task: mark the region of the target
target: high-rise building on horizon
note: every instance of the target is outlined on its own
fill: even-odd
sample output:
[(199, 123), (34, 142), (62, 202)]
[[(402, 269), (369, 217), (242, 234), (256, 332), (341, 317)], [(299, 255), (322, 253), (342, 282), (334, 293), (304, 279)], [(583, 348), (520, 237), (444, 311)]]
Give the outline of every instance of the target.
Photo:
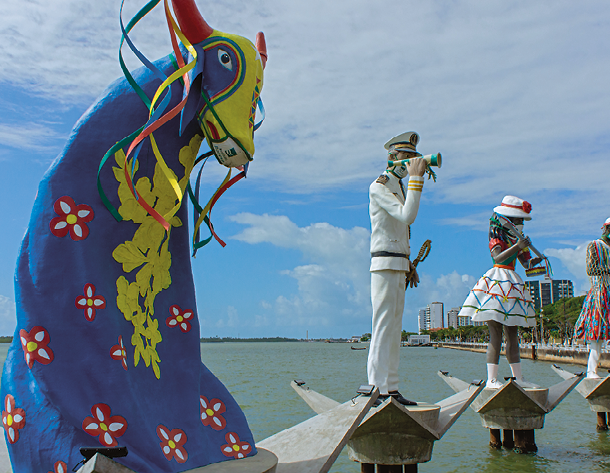
[(452, 327), (456, 329), (458, 328), (458, 315), (460, 308), (455, 307), (447, 311), (447, 328)]
[(534, 306), (536, 311), (545, 306), (553, 303), (563, 298), (567, 298), (574, 297), (574, 292), (572, 280), (560, 279), (551, 279), (547, 277), (543, 280), (529, 280), (525, 282), (526, 287), (529, 291), (534, 302)]
[(424, 330), (428, 330), (445, 328), (444, 319), (444, 304), (441, 302), (433, 302), (425, 308), (419, 310), (418, 323), (418, 330), (420, 334)]

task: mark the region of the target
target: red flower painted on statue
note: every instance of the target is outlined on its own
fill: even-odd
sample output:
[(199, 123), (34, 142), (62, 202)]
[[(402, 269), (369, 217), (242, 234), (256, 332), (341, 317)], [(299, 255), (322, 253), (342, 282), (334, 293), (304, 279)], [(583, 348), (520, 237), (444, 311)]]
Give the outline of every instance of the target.
[(71, 238), (76, 241), (83, 240), (88, 237), (89, 231), (86, 223), (91, 221), (94, 217), (94, 213), (92, 208), (85, 204), (76, 205), (73, 199), (68, 196), (58, 198), (54, 205), (54, 210), (59, 216), (52, 219), (50, 223), (50, 229), (52, 234), (61, 238), (65, 236), (69, 233)]
[(79, 309), (83, 309), (85, 317), (88, 321), (94, 321), (96, 314), (96, 310), (106, 308), (106, 302), (104, 296), (95, 295), (96, 289), (93, 284), (86, 284), (84, 287), (84, 295), (78, 296), (75, 300), (75, 306)]
[(116, 446), (118, 443), (116, 439), (124, 434), (127, 428), (127, 421), (121, 416), (111, 416), (111, 408), (107, 405), (102, 403), (98, 403), (91, 408), (92, 417), (86, 417), (81, 425), (84, 431), (93, 436), (98, 436), (98, 440), (103, 446), (108, 447)]
[(200, 407), (201, 419), (204, 426), (210, 426), (215, 430), (223, 430), (226, 426), (226, 421), (221, 414), (225, 412), (226, 409), (224, 403), (218, 399), (212, 399), (210, 402), (205, 396), (200, 396)]
[(2, 420), (3, 426), (7, 434), (8, 443), (13, 444), (19, 440), (19, 429), (22, 429), (25, 425), (25, 419), (26, 415), (24, 410), (21, 408), (15, 408), (15, 400), (13, 396), (9, 394), (5, 397), (4, 406), (5, 410), (2, 413)]
[(189, 320), (193, 318), (194, 314), (192, 310), (187, 310), (183, 311), (178, 305), (172, 305), (169, 310), (171, 315), (166, 320), (166, 325), (171, 328), (172, 327), (179, 326), (181, 331), (184, 333), (190, 332), (191, 326)]
[(57, 461), (54, 465), (54, 471), (52, 472), (47, 472), (50, 473), (66, 473), (68, 472), (66, 463), (62, 461)]
[(112, 359), (121, 361), (124, 369), (128, 371), (128, 367), (126, 359), (127, 354), (123, 343), (122, 336), (118, 336), (118, 344), (112, 346), (110, 351), (110, 355)]
[(243, 458), (249, 454), (252, 450), (251, 446), (246, 442), (241, 442), (237, 434), (238, 433), (230, 432), (225, 435), (225, 440), (229, 443), (221, 447), (221, 448), (224, 455), (228, 457), (233, 457), (237, 459)]
[(529, 214), (531, 211), (532, 207), (530, 203), (526, 201), (523, 201), (522, 208), (524, 212)]
[(186, 434), (181, 429), (173, 429), (171, 430), (160, 424), (157, 428), (157, 434), (161, 441), (160, 445), (167, 460), (171, 461), (174, 457), (178, 463), (185, 463), (188, 459), (188, 453), (183, 447), (187, 440)]
[(42, 326), (36, 326), (31, 329), (29, 333), (26, 330), (20, 329), (20, 339), (24, 352), (25, 360), (31, 370), (35, 360), (44, 365), (46, 365), (52, 362), (54, 358), (54, 352), (47, 346), (51, 339), (48, 333)]

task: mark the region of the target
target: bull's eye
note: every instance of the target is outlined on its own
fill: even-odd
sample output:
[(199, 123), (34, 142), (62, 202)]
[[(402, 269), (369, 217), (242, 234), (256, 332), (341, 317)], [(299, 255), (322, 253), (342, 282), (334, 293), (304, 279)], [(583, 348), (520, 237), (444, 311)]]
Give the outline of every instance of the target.
[(231, 71), (233, 68), (232, 60), (230, 55), (224, 50), (219, 48), (218, 53), (218, 59), (222, 66)]

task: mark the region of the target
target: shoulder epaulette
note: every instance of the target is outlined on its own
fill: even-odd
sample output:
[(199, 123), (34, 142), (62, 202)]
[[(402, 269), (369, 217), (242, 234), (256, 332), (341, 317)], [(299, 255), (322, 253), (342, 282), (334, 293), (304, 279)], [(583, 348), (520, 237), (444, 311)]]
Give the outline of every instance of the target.
[(380, 175), (375, 182), (385, 185), (389, 180), (389, 178), (385, 173), (381, 175)]

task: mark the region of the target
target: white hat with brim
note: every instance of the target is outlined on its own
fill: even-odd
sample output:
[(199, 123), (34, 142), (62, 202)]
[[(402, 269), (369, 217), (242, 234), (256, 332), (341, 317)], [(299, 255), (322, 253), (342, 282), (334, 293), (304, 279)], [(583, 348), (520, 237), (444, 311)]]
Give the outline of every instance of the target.
[(502, 201), (501, 205), (494, 208), (494, 212), (503, 216), (508, 217), (522, 218), (525, 220), (531, 220), (531, 204), (524, 200), (514, 196), (505, 196)]
[(604, 227), (608, 226), (609, 224), (610, 226), (610, 218), (608, 218), (608, 220), (607, 218), (601, 228), (604, 229)]

